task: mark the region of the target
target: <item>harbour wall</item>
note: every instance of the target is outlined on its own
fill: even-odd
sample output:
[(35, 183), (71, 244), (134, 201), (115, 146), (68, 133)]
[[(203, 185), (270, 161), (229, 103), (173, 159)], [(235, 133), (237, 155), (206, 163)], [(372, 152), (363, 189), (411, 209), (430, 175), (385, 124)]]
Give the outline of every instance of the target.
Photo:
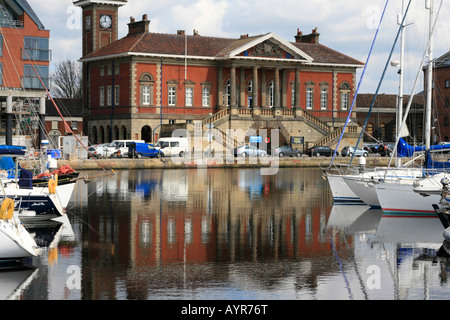
[[(231, 159), (201, 159), (197, 160), (176, 158), (174, 159), (169, 158), (157, 159), (130, 159), (126, 158), (120, 159), (102, 159), (94, 160), (90, 159), (78, 160), (57, 160), (58, 167), (68, 165), (76, 170), (99, 170), (103, 168), (117, 170), (165, 169), (188, 169), (211, 168), (247, 168), (274, 167), (284, 168), (288, 167), (297, 168), (327, 168), (333, 158), (327, 157), (302, 157), (298, 158), (259, 158), (241, 159), (237, 158)], [(366, 160), (366, 167), (370, 168), (377, 167), (381, 167), (389, 165), (390, 157), (368, 157)], [(343, 157), (339, 156), (334, 159), (333, 164), (340, 165), (347, 165), (351, 162), (349, 157)], [(359, 158), (354, 158), (351, 164), (355, 166), (359, 166)], [(405, 163), (411, 159), (404, 159), (402, 163)], [(394, 163), (390, 164), (393, 168)]]

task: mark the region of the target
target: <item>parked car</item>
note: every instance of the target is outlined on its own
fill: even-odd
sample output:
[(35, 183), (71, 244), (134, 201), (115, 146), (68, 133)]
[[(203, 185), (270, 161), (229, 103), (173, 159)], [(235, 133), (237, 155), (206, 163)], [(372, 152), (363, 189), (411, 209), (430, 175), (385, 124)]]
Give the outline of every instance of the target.
[(273, 155), (276, 156), (282, 157), (287, 156), (293, 157), (294, 156), (299, 157), (303, 154), (298, 150), (292, 148), (292, 147), (285, 145), (274, 149), (273, 151)]
[(151, 144), (143, 143), (130, 143), (128, 153), (128, 157), (131, 158), (137, 158), (139, 159), (143, 157), (164, 157), (164, 152), (159, 149), (155, 148), (155, 146)]
[(364, 145), (363, 149), (368, 151), (370, 153), (377, 153), (377, 151), (378, 145), (376, 144), (366, 144), (368, 145)]
[(104, 151), (103, 157), (108, 158), (112, 158), (116, 157), (118, 158), (127, 157), (128, 155), (128, 151), (130, 143), (145, 143), (145, 141), (141, 140), (114, 140), (108, 145), (103, 147)]
[[(306, 152), (306, 154), (311, 157), (315, 156), (319, 157), (320, 156), (325, 156), (329, 157), (333, 155), (335, 151), (336, 150), (334, 150), (327, 146), (317, 146), (309, 148)], [(339, 152), (337, 152), (337, 155), (339, 155)]]
[(358, 156), (362, 156), (367, 157), (369, 152), (366, 150), (362, 149), (359, 147), (350, 146), (346, 146), (341, 150), (341, 154), (343, 157), (348, 156), (354, 156), (352, 155)]
[(239, 157), (254, 157), (256, 156), (263, 157), (267, 156), (267, 152), (263, 150), (261, 150), (254, 146), (250, 145), (243, 145), (245, 146), (241, 146), (234, 149), (234, 156)]
[(383, 144), (385, 143), (381, 144), (377, 147), (376, 152), (379, 154), (383, 157), (387, 155), (390, 156), (393, 151), (394, 147), (394, 145), (392, 144)]
[(171, 137), (169, 138), (160, 138), (155, 145), (155, 149), (161, 149), (166, 157), (175, 156), (184, 157), (190, 151), (188, 138), (182, 137)]
[(109, 145), (109, 143), (105, 143), (103, 144), (99, 144), (93, 145), (88, 148), (89, 152), (88, 155), (88, 159), (91, 158), (101, 158), (103, 157), (104, 149), (105, 146)]

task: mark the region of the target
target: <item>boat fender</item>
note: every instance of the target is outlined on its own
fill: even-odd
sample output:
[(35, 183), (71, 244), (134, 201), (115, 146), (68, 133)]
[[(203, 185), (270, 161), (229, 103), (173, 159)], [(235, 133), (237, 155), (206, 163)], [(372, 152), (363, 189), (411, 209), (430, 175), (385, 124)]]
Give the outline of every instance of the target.
[(48, 185), (49, 193), (51, 194), (55, 194), (56, 192), (57, 181), (55, 179), (51, 179), (48, 181)]
[(12, 219), (15, 205), (13, 200), (9, 198), (5, 198), (2, 203), (0, 207), (0, 219), (3, 220), (7, 220)]

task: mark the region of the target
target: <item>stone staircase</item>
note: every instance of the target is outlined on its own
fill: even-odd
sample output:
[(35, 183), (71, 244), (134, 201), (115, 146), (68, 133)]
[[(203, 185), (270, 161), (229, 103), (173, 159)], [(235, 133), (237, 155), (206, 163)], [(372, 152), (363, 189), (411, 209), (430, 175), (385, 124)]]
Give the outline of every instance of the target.
[[(293, 118), (297, 117), (302, 119), (308, 125), (325, 136), (312, 144), (315, 146), (320, 145), (330, 145), (338, 139), (342, 133), (343, 128), (335, 128), (330, 126), (325, 122), (307, 112), (306, 110), (301, 109), (295, 110), (289, 109), (281, 110), (282, 118)], [(225, 108), (207, 118), (204, 119), (196, 125), (195, 130), (200, 130), (204, 131), (208, 130), (209, 124), (214, 124), (213, 132), (215, 136), (221, 136), (224, 144), (226, 148), (231, 149), (236, 147), (236, 141), (218, 128), (220, 125), (230, 120), (231, 112), (230, 108)], [(246, 119), (254, 119), (255, 124), (251, 126), (252, 129), (256, 129), (264, 127), (260, 123), (267, 123), (267, 121), (276, 121), (276, 127), (280, 128), (280, 132), (288, 142), (291, 140), (291, 134), (288, 129), (284, 126), (281, 119), (275, 119), (275, 109), (260, 109), (260, 113), (258, 115), (254, 115), (252, 109), (238, 109), (237, 112), (239, 118)], [(357, 133), (357, 127), (348, 127), (346, 132)]]

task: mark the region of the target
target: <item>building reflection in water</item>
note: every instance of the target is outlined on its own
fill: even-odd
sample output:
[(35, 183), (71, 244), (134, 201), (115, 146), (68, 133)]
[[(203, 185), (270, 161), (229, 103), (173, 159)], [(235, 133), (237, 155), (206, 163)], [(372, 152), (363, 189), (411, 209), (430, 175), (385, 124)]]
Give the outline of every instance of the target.
[[(298, 287), (315, 288), (316, 277), (327, 270), (326, 266), (337, 262), (330, 254), (331, 244), (326, 234), (326, 221), (332, 205), (327, 184), (321, 179), (321, 170), (281, 169), (275, 176), (261, 176), (259, 169), (236, 170), (232, 169), (166, 170), (118, 171), (114, 177), (92, 182), (81, 188), (88, 188), (88, 204), (80, 213), (84, 220), (81, 237), (83, 242), (82, 265), (83, 274), (82, 283), (82, 299), (114, 299), (121, 296), (125, 299), (147, 299), (153, 297), (184, 298), (183, 294), (192, 294), (197, 288), (232, 287), (239, 283), (264, 288), (274, 287), (296, 268), (294, 274), (305, 278), (297, 281)], [(175, 290), (176, 288), (189, 288), (190, 292)]]

